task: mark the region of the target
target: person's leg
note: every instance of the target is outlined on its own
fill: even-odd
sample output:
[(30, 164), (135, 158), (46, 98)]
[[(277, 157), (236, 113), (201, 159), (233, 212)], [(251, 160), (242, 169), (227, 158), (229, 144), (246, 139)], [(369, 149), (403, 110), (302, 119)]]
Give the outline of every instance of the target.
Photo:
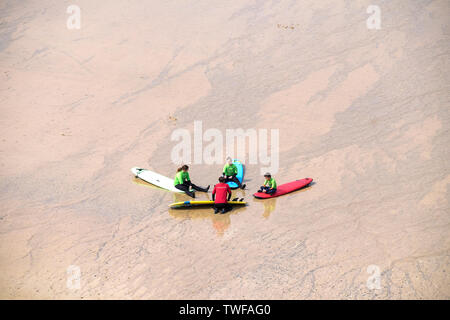
[(272, 195), (272, 194), (276, 193), (276, 189), (269, 189), (265, 192), (268, 194)]
[(193, 198), (195, 198), (195, 194), (194, 193), (189, 191), (189, 186), (185, 184), (177, 184), (179, 185), (175, 185), (175, 189), (176, 188), (184, 192), (188, 195), (192, 197)]
[(233, 175), (230, 180), (234, 182), (238, 185), (238, 188), (242, 188), (242, 185), (238, 178), (237, 179), (236, 175)]
[(189, 187), (184, 184), (179, 184), (175, 185), (175, 187), (176, 188), (184, 192), (189, 192)]
[(224, 207), (221, 212), (223, 214), (228, 212), (232, 210), (232, 206), (230, 204), (226, 203), (225, 205), (224, 203)]
[(223, 209), (223, 205), (225, 205), (221, 203), (217, 203), (215, 204), (214, 205), (214, 213), (216, 214), (221, 210)]
[(208, 192), (208, 191), (210, 187), (208, 184), (208, 187), (204, 188), (194, 185), (196, 184), (190, 183), (190, 186), (195, 190), (203, 192)]

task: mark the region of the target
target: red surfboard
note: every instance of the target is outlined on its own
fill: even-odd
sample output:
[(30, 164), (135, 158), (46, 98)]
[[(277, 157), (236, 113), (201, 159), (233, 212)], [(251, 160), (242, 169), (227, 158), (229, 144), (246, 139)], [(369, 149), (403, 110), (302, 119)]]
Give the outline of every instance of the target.
[(266, 193), (258, 192), (252, 195), (256, 198), (264, 199), (271, 198), (279, 196), (295, 191), (304, 187), (310, 184), (313, 180), (314, 179), (309, 178), (305, 178), (277, 186), (277, 191), (272, 195), (270, 195)]

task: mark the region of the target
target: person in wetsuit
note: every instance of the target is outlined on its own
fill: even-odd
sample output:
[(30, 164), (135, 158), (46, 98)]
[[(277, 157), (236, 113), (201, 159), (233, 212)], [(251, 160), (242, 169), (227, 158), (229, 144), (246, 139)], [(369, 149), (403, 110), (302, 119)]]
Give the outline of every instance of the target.
[(222, 214), (223, 214), (231, 210), (231, 205), (227, 203), (230, 199), (232, 194), (231, 189), (227, 183), (224, 177), (220, 177), (219, 179), (219, 183), (214, 186), (214, 188), (212, 192), (212, 198), (215, 203), (214, 206), (214, 213), (217, 214), (220, 210)]
[(195, 190), (204, 192), (208, 192), (208, 191), (210, 187), (208, 184), (207, 188), (204, 188), (197, 186), (191, 182), (188, 171), (189, 169), (188, 165), (184, 165), (178, 169), (174, 179), (174, 186), (178, 189), (185, 192), (185, 193), (193, 198), (195, 198), (195, 193), (189, 190), (191, 188), (190, 187)]
[(265, 180), (264, 184), (259, 188), (261, 189), (257, 191), (260, 192), (266, 193), (271, 195), (275, 193), (277, 190), (277, 184), (274, 178), (272, 178), (270, 173), (268, 172), (264, 174)]
[(237, 177), (238, 170), (235, 164), (234, 166), (232, 159), (228, 156), (226, 160), (227, 161), (223, 169), (223, 173), (222, 176), (226, 179), (225, 182), (231, 181), (236, 183), (237, 184), (239, 188), (244, 189), (246, 185), (244, 183), (243, 186)]

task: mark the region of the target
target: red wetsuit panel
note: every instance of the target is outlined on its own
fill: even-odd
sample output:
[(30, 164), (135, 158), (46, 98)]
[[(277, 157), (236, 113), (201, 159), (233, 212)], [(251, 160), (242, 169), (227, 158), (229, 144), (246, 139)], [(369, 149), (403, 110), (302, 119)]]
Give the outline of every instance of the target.
[(211, 194), (215, 194), (215, 203), (227, 203), (227, 194), (230, 193), (231, 195), (231, 189), (228, 184), (224, 183), (219, 183), (214, 186), (214, 188)]

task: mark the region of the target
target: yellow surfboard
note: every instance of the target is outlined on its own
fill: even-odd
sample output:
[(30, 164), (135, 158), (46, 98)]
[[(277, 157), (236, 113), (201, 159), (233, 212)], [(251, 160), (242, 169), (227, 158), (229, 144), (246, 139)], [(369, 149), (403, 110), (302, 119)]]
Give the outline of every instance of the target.
[[(195, 206), (210, 206), (214, 205), (214, 201), (210, 201), (206, 200), (204, 201), (192, 201), (176, 202), (169, 205), (170, 208), (183, 208)], [(228, 201), (228, 204), (233, 205), (246, 205), (246, 201)]]

